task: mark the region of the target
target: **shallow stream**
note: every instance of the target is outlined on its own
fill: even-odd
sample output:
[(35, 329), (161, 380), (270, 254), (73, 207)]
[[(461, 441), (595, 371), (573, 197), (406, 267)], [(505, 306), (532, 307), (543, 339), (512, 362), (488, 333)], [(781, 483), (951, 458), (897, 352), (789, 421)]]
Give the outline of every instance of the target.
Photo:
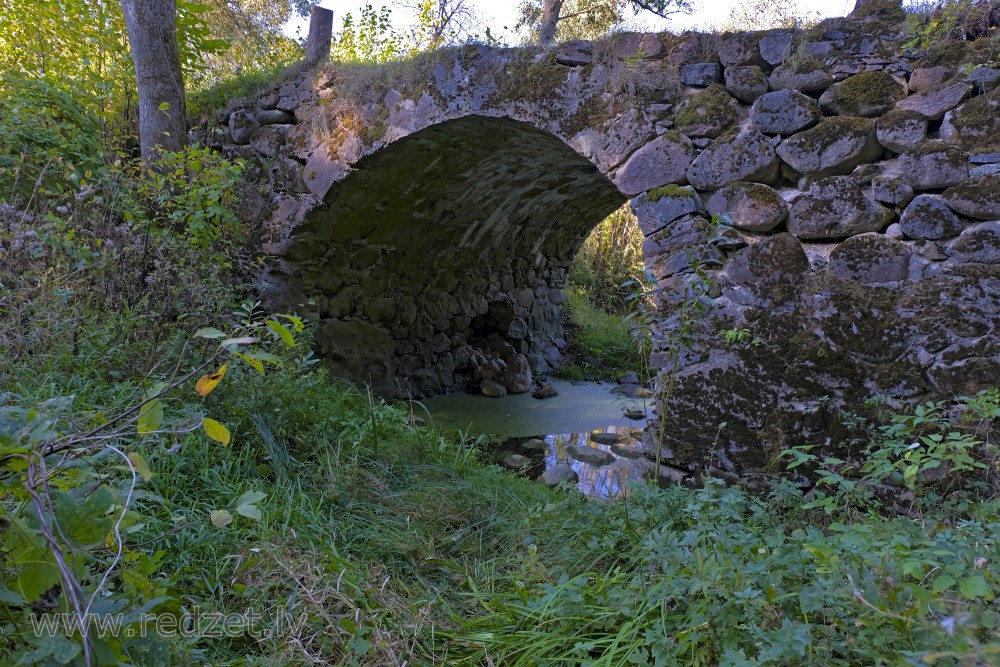
[[(638, 454), (642, 429), (646, 426), (646, 419), (631, 419), (624, 416), (626, 410), (650, 411), (650, 400), (627, 398), (610, 393), (615, 384), (594, 382), (576, 383), (555, 380), (550, 382), (558, 393), (556, 397), (538, 400), (526, 394), (496, 398), (470, 394), (450, 394), (421, 401), (430, 414), (434, 427), (443, 433), (461, 431), (470, 437), (485, 435), (496, 445), (495, 455), (498, 463), (510, 462), (510, 454), (520, 454), (531, 461), (520, 469), (531, 478), (537, 478), (545, 471), (562, 464), (569, 465), (578, 476), (577, 487), (584, 494), (599, 497), (621, 496), (626, 492), (629, 480), (640, 479), (653, 465)], [(620, 434), (618, 446), (594, 442), (591, 435), (595, 432)], [(579, 456), (581, 452), (587, 458), (605, 458), (608, 462), (602, 465), (584, 462), (570, 455), (574, 450)], [(588, 447), (607, 452), (607, 456), (588, 451)], [(531, 440), (544, 440), (544, 447)]]

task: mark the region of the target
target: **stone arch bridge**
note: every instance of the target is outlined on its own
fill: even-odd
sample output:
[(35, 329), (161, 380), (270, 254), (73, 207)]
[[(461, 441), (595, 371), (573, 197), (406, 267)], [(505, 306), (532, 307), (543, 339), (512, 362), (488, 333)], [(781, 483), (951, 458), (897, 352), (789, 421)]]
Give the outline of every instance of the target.
[[(901, 15), (889, 2), (799, 34), (784, 30), (728, 35), (624, 34), (602, 42), (570, 42), (550, 50), (466, 46), (386, 66), (341, 65), (292, 75), (251, 99), (235, 101), (194, 133), (257, 166), (248, 173), (269, 186), (272, 213), (263, 240), (273, 259), (264, 291), (272, 308), (298, 311), (318, 323), (317, 348), (333, 371), (391, 396), (421, 396), (462, 388), (472, 379), (496, 373), (517, 388), (528, 368), (541, 373), (558, 367), (563, 347), (562, 304), (567, 267), (591, 228), (628, 200), (646, 236), (644, 253), (664, 291), (652, 365), (664, 367), (675, 314), (671, 297), (690, 270), (689, 250), (706, 242), (710, 214), (729, 213), (734, 229), (710, 248), (713, 309), (700, 322), (699, 342), (679, 355), (676, 382), (662, 428), (674, 464), (739, 473), (768, 466), (779, 449), (837, 436), (843, 410), (861, 410), (863, 398), (877, 393), (893, 404), (978, 391), (1000, 378), (1000, 121), (997, 67), (977, 42), (950, 43), (900, 55)], [(750, 337), (728, 344), (717, 332), (745, 328)]]

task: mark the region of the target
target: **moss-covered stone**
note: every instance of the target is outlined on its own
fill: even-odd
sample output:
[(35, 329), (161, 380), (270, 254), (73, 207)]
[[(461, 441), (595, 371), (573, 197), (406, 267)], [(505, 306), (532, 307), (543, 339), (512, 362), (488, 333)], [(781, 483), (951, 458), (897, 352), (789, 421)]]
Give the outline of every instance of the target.
[(876, 127), (876, 136), (879, 143), (888, 149), (899, 153), (914, 149), (922, 143), (926, 137), (928, 124), (925, 117), (916, 112), (899, 109), (893, 109), (877, 120)]
[(860, 118), (839, 117), (824, 120), (814, 127), (794, 135), (783, 142), (777, 149), (778, 155), (795, 170), (802, 174), (821, 176), (849, 174), (859, 163), (874, 160), (882, 154), (882, 147), (876, 142), (874, 121)]
[(717, 137), (742, 117), (742, 111), (740, 105), (727, 91), (725, 87), (719, 84), (713, 85), (689, 97), (683, 102), (674, 118), (675, 128), (689, 137)]
[(1000, 100), (995, 94), (978, 96), (946, 114), (940, 132), (942, 139), (969, 149), (983, 151), (1000, 148)]
[(839, 115), (872, 118), (878, 117), (893, 108), (897, 102), (906, 97), (906, 87), (889, 74), (881, 71), (866, 71), (850, 77), (828, 89), (819, 99), (820, 106), (829, 113)]

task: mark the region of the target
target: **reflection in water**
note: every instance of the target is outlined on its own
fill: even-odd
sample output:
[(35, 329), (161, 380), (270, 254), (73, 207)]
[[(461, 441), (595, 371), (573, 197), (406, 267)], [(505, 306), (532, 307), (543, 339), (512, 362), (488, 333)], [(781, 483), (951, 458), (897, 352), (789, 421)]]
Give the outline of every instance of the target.
[[(545, 455), (545, 468), (549, 469), (560, 463), (569, 464), (578, 475), (577, 489), (583, 494), (596, 497), (613, 497), (625, 495), (630, 481), (642, 479), (644, 474), (651, 466), (644, 458), (632, 459), (616, 455), (613, 463), (603, 466), (595, 466), (572, 458), (567, 452), (567, 447), (572, 444), (581, 447), (591, 446), (614, 455), (610, 445), (600, 445), (589, 440), (589, 433), (580, 434), (558, 434), (546, 436), (545, 441), (550, 445)], [(618, 426), (609, 426), (605, 431), (640, 437), (641, 429)]]
[[(595, 383), (570, 383), (556, 380), (552, 382), (559, 396), (539, 401), (526, 394), (499, 399), (487, 398), (479, 395), (457, 394), (435, 397), (422, 402), (430, 414), (432, 425), (443, 433), (464, 432), (468, 435), (487, 434), (495, 442), (503, 443), (497, 452), (497, 461), (503, 461), (504, 456), (515, 453), (528, 457), (533, 463), (522, 472), (534, 478), (559, 464), (569, 464), (579, 477), (577, 487), (581, 493), (596, 497), (624, 496), (630, 481), (640, 479), (655, 466), (642, 456), (632, 459), (614, 454), (614, 446), (598, 444), (590, 440), (590, 429), (620, 434), (630, 447), (638, 447), (645, 419), (633, 420), (623, 416), (624, 411), (646, 412), (650, 406), (646, 401), (619, 397), (608, 392), (614, 385)], [(606, 466), (594, 465), (572, 458), (566, 449), (573, 445), (580, 447), (593, 447), (613, 455), (614, 461)], [(543, 439), (548, 447), (543, 451), (521, 446), (534, 437)]]

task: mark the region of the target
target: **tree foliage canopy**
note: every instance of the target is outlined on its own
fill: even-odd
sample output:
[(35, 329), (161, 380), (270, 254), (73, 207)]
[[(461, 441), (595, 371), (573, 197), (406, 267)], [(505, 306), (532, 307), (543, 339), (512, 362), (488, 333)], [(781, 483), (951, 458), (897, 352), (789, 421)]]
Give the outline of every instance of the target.
[[(676, 13), (691, 13), (693, 4), (687, 0), (563, 0), (560, 9), (556, 41), (565, 41), (569, 39), (595, 39), (603, 36), (613, 29), (623, 24), (631, 15), (646, 12), (665, 19)], [(540, 30), (544, 12), (543, 0), (524, 0), (519, 7), (520, 15), (516, 30), (527, 29), (534, 42)]]

